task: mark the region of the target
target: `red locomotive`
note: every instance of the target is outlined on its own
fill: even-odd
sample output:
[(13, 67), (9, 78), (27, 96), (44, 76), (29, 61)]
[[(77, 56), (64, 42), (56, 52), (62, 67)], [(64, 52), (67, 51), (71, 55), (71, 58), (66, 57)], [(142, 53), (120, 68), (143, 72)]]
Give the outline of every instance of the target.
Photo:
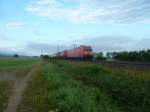
[(87, 58), (92, 58), (93, 56), (92, 47), (90, 46), (80, 45), (80, 46), (71, 50), (65, 50), (61, 52), (58, 52), (56, 55), (56, 57), (60, 58), (64, 58), (68, 59), (71, 58), (69, 59), (74, 58), (78, 58), (82, 59)]

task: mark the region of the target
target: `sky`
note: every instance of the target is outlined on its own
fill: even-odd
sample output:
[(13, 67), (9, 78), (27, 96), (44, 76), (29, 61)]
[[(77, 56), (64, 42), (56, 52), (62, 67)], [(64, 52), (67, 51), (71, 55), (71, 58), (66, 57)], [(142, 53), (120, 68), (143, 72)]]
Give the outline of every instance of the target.
[(150, 0), (1, 0), (0, 3), (0, 53), (17, 53), (23, 55), (30, 55), (51, 54), (66, 49), (72, 49), (75, 43), (77, 46), (82, 45), (91, 45), (94, 52), (107, 52), (118, 51), (135, 50), (150, 49)]

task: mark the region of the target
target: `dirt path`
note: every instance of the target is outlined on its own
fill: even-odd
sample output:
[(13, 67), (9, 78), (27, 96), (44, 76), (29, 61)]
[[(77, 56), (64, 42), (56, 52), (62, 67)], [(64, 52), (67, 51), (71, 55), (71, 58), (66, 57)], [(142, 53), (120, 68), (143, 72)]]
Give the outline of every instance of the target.
[(31, 80), (32, 75), (34, 70), (33, 70), (34, 68), (33, 66), (33, 69), (30, 70), (27, 74), (28, 75), (24, 75), (20, 78), (17, 77), (15, 73), (0, 73), (0, 81), (12, 81), (14, 82), (14, 86), (12, 90), (13, 90), (13, 92), (8, 101), (8, 106), (4, 112), (16, 112), (18, 104), (19, 104), (22, 98), (23, 91), (24, 91), (28, 81)]
[(16, 81), (16, 78), (14, 73), (1, 72), (0, 73), (0, 81)]

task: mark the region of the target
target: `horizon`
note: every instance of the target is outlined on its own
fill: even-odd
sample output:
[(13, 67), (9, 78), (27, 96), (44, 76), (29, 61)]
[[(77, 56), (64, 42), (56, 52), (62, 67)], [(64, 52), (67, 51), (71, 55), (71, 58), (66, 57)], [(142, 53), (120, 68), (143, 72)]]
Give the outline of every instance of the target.
[(1, 19), (0, 24), (0, 53), (7, 53), (32, 56), (36, 55), (45, 54), (52, 54), (57, 52), (57, 45), (61, 48), (58, 50), (72, 49), (74, 44), (78, 45), (91, 45), (94, 52), (102, 52), (125, 51), (132, 51), (139, 50), (150, 49), (150, 36), (149, 32), (150, 26), (150, 17), (149, 13), (150, 9), (150, 1), (146, 0), (125, 0), (127, 1), (109, 0), (104, 1), (102, 0), (39, 0), (12, 0), (14, 1), (6, 0), (2, 0), (0, 6)]

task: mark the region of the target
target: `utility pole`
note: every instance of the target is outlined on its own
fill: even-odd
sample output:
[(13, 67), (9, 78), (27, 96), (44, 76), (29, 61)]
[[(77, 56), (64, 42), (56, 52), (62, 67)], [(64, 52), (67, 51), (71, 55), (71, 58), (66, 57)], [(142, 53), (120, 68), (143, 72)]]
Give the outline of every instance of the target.
[(73, 44), (73, 47), (74, 49), (78, 47), (77, 46), (76, 44)]

